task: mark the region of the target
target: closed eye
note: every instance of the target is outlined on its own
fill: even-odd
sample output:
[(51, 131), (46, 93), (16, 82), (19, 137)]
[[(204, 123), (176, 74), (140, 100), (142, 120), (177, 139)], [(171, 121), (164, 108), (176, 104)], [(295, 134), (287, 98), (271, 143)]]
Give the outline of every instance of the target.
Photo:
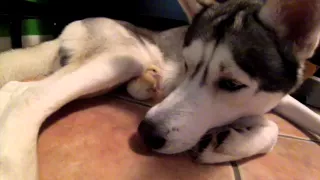
[(242, 89), (247, 87), (247, 85), (240, 83), (240, 82), (233, 79), (226, 78), (222, 78), (218, 80), (217, 85), (220, 89), (230, 92), (233, 92), (238, 91)]

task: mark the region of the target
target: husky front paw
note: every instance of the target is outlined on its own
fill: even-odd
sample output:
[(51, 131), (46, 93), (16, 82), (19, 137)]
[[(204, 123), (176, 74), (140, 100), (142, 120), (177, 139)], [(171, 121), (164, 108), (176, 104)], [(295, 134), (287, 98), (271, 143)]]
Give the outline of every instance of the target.
[(195, 160), (199, 163), (210, 164), (226, 162), (236, 160), (238, 160), (244, 157), (247, 157), (247, 154), (242, 152), (238, 152), (237, 148), (235, 143), (245, 143), (241, 138), (242, 135), (238, 134), (238, 133), (246, 131), (244, 130), (237, 129), (237, 130), (230, 128), (231, 129), (226, 129), (221, 131), (212, 133), (202, 138), (202, 139), (198, 144), (194, 150), (193, 150), (196, 155), (194, 155)]
[(244, 118), (233, 124), (225, 127), (219, 128), (213, 130), (201, 139), (199, 143), (191, 150), (192, 154), (196, 161), (200, 163), (210, 164), (234, 161), (260, 154), (265, 154), (272, 150), (277, 141), (278, 133), (278, 127), (274, 122), (267, 120), (259, 116), (255, 116), (257, 117)]
[(156, 97), (157, 94), (160, 88), (160, 83), (161, 79), (160, 70), (157, 66), (152, 66), (149, 68), (139, 77), (130, 81), (127, 86), (127, 92), (134, 98), (138, 100), (145, 100)]
[(230, 130), (228, 129), (224, 129), (226, 130), (213, 131), (203, 136), (196, 146), (191, 150), (191, 155), (195, 161), (196, 162), (202, 164), (212, 164), (224, 162), (235, 158), (236, 157), (232, 157), (222, 150), (221, 148), (223, 148), (226, 139), (230, 138)]

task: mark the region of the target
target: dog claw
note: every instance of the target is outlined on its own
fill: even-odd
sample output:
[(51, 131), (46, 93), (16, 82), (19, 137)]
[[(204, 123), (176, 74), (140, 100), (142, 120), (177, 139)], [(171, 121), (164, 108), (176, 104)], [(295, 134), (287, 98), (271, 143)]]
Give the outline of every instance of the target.
[(145, 70), (145, 71), (141, 76), (135, 79), (128, 83), (127, 88), (128, 93), (134, 98), (140, 100), (146, 100), (151, 98), (155, 98), (159, 92), (161, 87), (160, 86), (161, 79), (160, 70), (157, 66), (152, 66)]

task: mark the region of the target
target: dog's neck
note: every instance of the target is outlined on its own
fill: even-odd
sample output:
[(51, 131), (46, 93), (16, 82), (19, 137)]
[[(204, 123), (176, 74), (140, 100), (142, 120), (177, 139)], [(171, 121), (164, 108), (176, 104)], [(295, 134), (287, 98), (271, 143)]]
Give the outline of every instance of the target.
[(116, 21), (122, 25), (134, 34), (139, 40), (141, 37), (146, 40), (156, 44), (160, 51), (163, 53), (164, 59), (166, 61), (180, 62), (183, 61), (182, 52), (185, 36), (189, 26), (187, 25), (173, 28), (162, 31), (152, 31), (152, 30), (137, 26), (128, 22), (124, 21)]
[(189, 26), (180, 26), (182, 27), (178, 27), (163, 31), (155, 34), (155, 41), (160, 49), (164, 53), (165, 59), (177, 61), (182, 61), (182, 50), (185, 37), (188, 27)]

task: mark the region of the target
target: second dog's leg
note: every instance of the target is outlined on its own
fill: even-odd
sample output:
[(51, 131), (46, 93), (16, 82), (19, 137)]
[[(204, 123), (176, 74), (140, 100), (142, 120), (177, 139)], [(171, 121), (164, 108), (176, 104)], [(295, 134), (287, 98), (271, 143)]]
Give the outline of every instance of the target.
[(300, 126), (301, 127), (314, 133), (320, 136), (320, 115), (319, 115), (310, 109), (305, 105), (301, 103), (300, 102), (289, 95), (286, 95), (281, 101), (274, 109), (274, 111)]
[[(278, 127), (274, 122), (267, 120), (260, 116), (250, 117), (241, 119), (237, 121), (233, 124), (226, 127), (214, 129), (208, 136), (204, 136), (204, 138), (194, 150), (197, 155), (197, 161), (201, 163), (207, 163), (211, 164), (238, 160), (260, 154), (263, 154), (268, 152), (273, 148), (277, 141), (278, 135)], [(200, 147), (205, 146), (207, 147)]]
[(80, 97), (103, 90), (107, 90), (132, 78), (142, 73), (142, 65), (133, 59), (119, 57), (101, 56), (92, 60), (87, 64), (75, 69), (67, 74), (63, 73), (56, 76), (40, 82), (37, 84), (33, 83), (11, 82), (7, 84), (0, 90), (0, 94), (8, 100), (0, 106), (0, 179), (13, 180), (34, 180), (38, 179), (36, 150), (38, 131), (42, 123), (47, 117), (67, 103)]

